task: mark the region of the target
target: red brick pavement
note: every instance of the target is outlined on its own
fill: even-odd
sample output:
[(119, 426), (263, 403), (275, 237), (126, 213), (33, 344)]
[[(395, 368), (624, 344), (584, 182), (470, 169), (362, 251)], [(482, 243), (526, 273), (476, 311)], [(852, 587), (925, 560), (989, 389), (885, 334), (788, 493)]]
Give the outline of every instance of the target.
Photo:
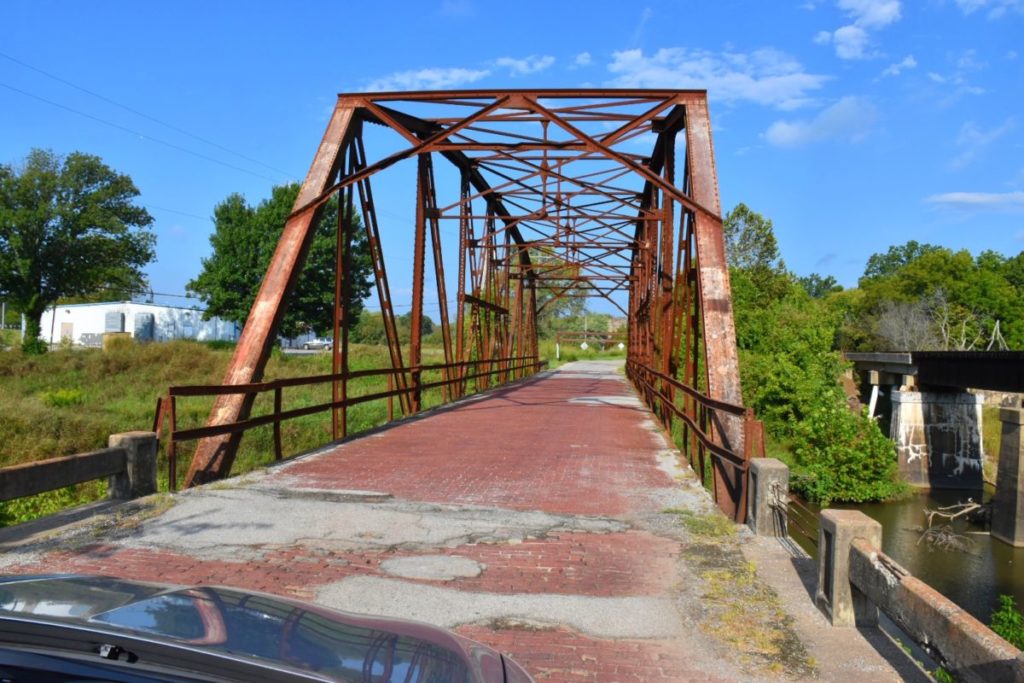
[(638, 407), (570, 401), (587, 396), (632, 397), (624, 380), (549, 378), (498, 391), (491, 395), (369, 437), (352, 441), (325, 457), (309, 458), (290, 466), (279, 475), (295, 485), (319, 488), (381, 490), (407, 500), (495, 506), (513, 509), (589, 515), (621, 515), (631, 511), (657, 509), (642, 493), (654, 488), (671, 486), (671, 479), (654, 465), (653, 453), (662, 445), (656, 436), (638, 425), (649, 413)]

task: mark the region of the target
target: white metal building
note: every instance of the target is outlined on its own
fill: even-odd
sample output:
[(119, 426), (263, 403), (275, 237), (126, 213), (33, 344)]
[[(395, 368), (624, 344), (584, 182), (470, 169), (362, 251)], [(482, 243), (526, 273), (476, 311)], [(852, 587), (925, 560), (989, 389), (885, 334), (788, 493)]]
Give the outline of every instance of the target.
[(235, 323), (215, 317), (204, 321), (202, 310), (148, 303), (124, 302), (66, 304), (48, 308), (41, 317), (41, 339), (55, 345), (66, 339), (77, 345), (100, 347), (103, 332), (127, 332), (140, 341), (161, 341), (180, 339), (237, 341), (240, 329)]

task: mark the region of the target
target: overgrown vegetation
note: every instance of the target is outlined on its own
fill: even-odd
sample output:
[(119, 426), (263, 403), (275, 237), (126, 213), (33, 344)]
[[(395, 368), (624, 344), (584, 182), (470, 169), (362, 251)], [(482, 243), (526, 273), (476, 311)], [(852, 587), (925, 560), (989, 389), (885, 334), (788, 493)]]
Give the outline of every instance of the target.
[[(897, 480), (895, 447), (869, 418), (849, 411), (839, 380), (844, 367), (834, 343), (845, 312), (833, 304), (834, 283), (800, 281), (786, 269), (779, 255), (770, 221), (741, 204), (726, 217), (726, 232), (744, 399), (765, 423), (771, 454), (787, 462), (793, 470), (792, 488), (811, 501), (824, 504), (836, 501), (860, 502), (890, 498), (900, 494), (904, 486)], [(737, 261), (731, 256), (737, 249), (743, 257)]]
[(996, 406), (984, 405), (982, 409), (982, 449), (985, 456), (983, 460), (983, 476), (986, 481), (995, 482), (997, 477), (1000, 449), (1002, 424), (999, 415), (1000, 408)]

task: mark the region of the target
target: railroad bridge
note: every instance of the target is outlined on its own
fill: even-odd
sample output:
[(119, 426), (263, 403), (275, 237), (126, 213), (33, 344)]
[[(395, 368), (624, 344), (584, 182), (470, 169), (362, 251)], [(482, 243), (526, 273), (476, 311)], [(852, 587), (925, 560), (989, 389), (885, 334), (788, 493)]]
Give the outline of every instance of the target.
[[(742, 400), (708, 107), (705, 92), (568, 90), (341, 94), (287, 223), (222, 385), (173, 387), (158, 403), (155, 429), (166, 440), (171, 486), (185, 485), (180, 494), (116, 508), (56, 532), (19, 527), (0, 533), (0, 570), (7, 572), (95, 572), (145, 580), (232, 585), (302, 598), (340, 609), (423, 619), (512, 653), (539, 681), (757, 680), (778, 675), (836, 680), (926, 680), (910, 659), (877, 630), (830, 629), (814, 603), (816, 563), (772, 539), (739, 532), (727, 520), (745, 521), (764, 430)], [(262, 375), (289, 292), (296, 286), (325, 206), (337, 209), (332, 362), (331, 374), (264, 381)], [(627, 316), (626, 361), (588, 361), (546, 369), (538, 348), (538, 319), (566, 297), (600, 297)], [(353, 367), (348, 336), (353, 244), (365, 241), (388, 343), (384, 367)], [(225, 482), (240, 443), (254, 428), (271, 428), (273, 453), (282, 463)], [(411, 264), (411, 340), (399, 338), (385, 245), (392, 260), (404, 246)], [(381, 231), (383, 208), (373, 192), (392, 172), (416, 198), (404, 228)], [(88, 462), (121, 482), (141, 476), (128, 446), (154, 437), (128, 434)], [(323, 446), (289, 459), (288, 424), (313, 417), (330, 426)], [(421, 321), (429, 298), (438, 306), (442, 354), (425, 359)], [(350, 433), (352, 411), (385, 403), (390, 422), (369, 431)], [(207, 423), (185, 424), (180, 403), (213, 399)], [(34, 493), (37, 477), (11, 471), (1, 487)], [(177, 472), (177, 457), (196, 444), (187, 472)]]

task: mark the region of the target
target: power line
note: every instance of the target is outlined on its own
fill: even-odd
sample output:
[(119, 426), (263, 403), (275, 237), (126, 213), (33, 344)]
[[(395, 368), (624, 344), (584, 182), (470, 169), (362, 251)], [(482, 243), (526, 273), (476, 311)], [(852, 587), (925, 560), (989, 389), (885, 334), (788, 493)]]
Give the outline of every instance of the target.
[(212, 220), (209, 216), (205, 217), (191, 213), (150, 204), (146, 204), (144, 208), (177, 214), (201, 220)]
[(167, 141), (147, 135), (141, 132), (81, 111), (4, 83), (0, 81), (0, 86), (36, 100), (103, 124), (116, 129), (191, 155), (225, 167), (276, 183), (276, 179), (209, 156)]
[(107, 97), (89, 89), (78, 85), (63, 78), (27, 63), (10, 55), (0, 52), (0, 56), (33, 71), (129, 112), (163, 126), (167, 128), (255, 164), (282, 174), (290, 179), (295, 178), (294, 174), (264, 163), (258, 160), (224, 146), (218, 143), (188, 131)]

